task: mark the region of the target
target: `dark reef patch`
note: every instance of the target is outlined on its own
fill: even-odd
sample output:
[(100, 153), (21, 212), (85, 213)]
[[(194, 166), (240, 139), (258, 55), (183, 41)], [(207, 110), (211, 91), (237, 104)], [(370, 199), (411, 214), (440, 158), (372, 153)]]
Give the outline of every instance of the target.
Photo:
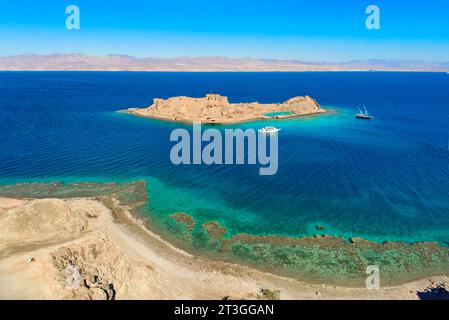
[(192, 246), (196, 249), (205, 249), (214, 251), (216, 256), (224, 260), (242, 263), (267, 271), (311, 282), (335, 284), (336, 285), (364, 287), (367, 276), (367, 267), (374, 265), (379, 266), (381, 285), (395, 285), (423, 277), (439, 274), (447, 274), (449, 270), (449, 248), (430, 242), (413, 243), (393, 242), (378, 243), (365, 240), (361, 238), (352, 238), (348, 241), (342, 238), (328, 235), (297, 238), (281, 236), (257, 236), (246, 234), (238, 234), (230, 237), (226, 237), (227, 230), (217, 222), (211, 221), (201, 225), (195, 224), (188, 237), (183, 233), (183, 239), (190, 239)]
[(135, 208), (142, 206), (148, 201), (145, 181), (137, 181), (128, 183), (80, 183), (66, 184), (61, 182), (43, 183), (27, 183), (21, 184), (0, 186), (0, 196), (4, 197), (19, 198), (31, 198), (35, 199), (50, 198), (92, 198), (104, 196), (115, 196), (123, 204), (130, 207)]
[(185, 225), (185, 229), (188, 231), (192, 231), (195, 225), (195, 222), (192, 217), (187, 214), (183, 213), (176, 213), (172, 215), (170, 215), (170, 218), (174, 219), (177, 222), (181, 224)]
[(202, 224), (202, 228), (208, 233), (209, 237), (211, 237), (217, 239), (221, 239), (226, 235), (227, 231), (226, 229), (220, 226), (218, 222), (210, 221), (212, 222), (209, 222)]

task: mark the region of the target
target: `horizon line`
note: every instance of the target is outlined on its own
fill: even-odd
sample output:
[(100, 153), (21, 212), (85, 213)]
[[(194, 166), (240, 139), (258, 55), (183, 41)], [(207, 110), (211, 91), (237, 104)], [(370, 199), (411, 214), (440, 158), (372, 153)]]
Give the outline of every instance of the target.
[(35, 53), (29, 52), (27, 53), (22, 53), (10, 55), (0, 55), (0, 58), (11, 58), (29, 56), (39, 56), (43, 57), (58, 56), (75, 56), (75, 55), (87, 57), (127, 57), (137, 59), (162, 59), (166, 60), (185, 59), (196, 59), (207, 58), (211, 59), (216, 58), (234, 60), (251, 60), (268, 61), (291, 62), (299, 62), (309, 64), (323, 64), (332, 65), (345, 64), (357, 62), (402, 62), (400, 63), (410, 62), (431, 63), (440, 65), (449, 64), (449, 60), (438, 60), (416, 59), (403, 59), (395, 58), (391, 59), (385, 58), (374, 58), (358, 59), (334, 61), (318, 60), (285, 59), (280, 58), (260, 57), (256, 57), (246, 56), (238, 57), (214, 55), (193, 55), (167, 56), (168, 57), (160, 56), (138, 56), (130, 54), (122, 53), (93, 54), (78, 52), (66, 53), (62, 52), (46, 53)]
[(131, 71), (214, 72), (270, 72), (339, 71), (361, 72), (366, 71), (399, 71), (422, 72), (449, 72), (449, 62), (438, 62), (422, 60), (396, 60), (378, 59), (354, 60), (343, 62), (314, 62), (310, 61), (254, 58), (250, 57), (240, 58), (234, 58), (223, 56), (190, 56), (166, 58), (162, 57), (137, 57), (130, 55), (117, 54), (99, 55), (92, 55), (81, 53), (66, 53), (36, 54), (32, 53), (8, 56), (0, 56), (0, 70), (5, 71)]

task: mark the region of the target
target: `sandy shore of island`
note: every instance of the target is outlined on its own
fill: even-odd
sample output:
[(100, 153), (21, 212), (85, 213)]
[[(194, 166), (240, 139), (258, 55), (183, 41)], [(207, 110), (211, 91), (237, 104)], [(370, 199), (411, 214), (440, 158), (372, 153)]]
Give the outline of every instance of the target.
[[(280, 291), (280, 299), (417, 299), (416, 292), (435, 284), (449, 281), (448, 277), (434, 277), (408, 283), (400, 286), (372, 290), (308, 284), (299, 281), (270, 274), (235, 264), (219, 262), (189, 254), (175, 247), (144, 227), (143, 222), (133, 217), (116, 199), (110, 197), (106, 200), (88, 198), (23, 200), (0, 198), (0, 299), (221, 299), (226, 296), (235, 299), (257, 299), (261, 288)], [(105, 203), (113, 203), (117, 211)]]

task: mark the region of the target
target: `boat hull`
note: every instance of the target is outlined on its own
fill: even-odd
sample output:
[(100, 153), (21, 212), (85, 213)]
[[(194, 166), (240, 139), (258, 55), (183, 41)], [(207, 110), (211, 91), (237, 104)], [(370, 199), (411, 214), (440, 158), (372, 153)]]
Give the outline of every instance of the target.
[(358, 119), (366, 120), (370, 120), (374, 117), (368, 116), (356, 115), (355, 117)]

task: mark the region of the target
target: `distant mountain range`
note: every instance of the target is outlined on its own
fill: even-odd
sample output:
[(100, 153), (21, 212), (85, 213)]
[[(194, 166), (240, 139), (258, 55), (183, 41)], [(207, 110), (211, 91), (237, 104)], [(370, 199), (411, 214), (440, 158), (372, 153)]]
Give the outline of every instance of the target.
[(252, 58), (201, 57), (157, 58), (139, 58), (127, 55), (92, 56), (81, 54), (63, 54), (41, 55), (23, 55), (0, 57), (0, 70), (16, 71), (31, 70), (35, 71), (42, 70), (83, 70), (122, 71), (422, 71), (449, 72), (449, 62), (431, 62), (415, 60), (357, 60), (339, 63), (313, 62), (307, 62), (295, 60), (260, 59)]

